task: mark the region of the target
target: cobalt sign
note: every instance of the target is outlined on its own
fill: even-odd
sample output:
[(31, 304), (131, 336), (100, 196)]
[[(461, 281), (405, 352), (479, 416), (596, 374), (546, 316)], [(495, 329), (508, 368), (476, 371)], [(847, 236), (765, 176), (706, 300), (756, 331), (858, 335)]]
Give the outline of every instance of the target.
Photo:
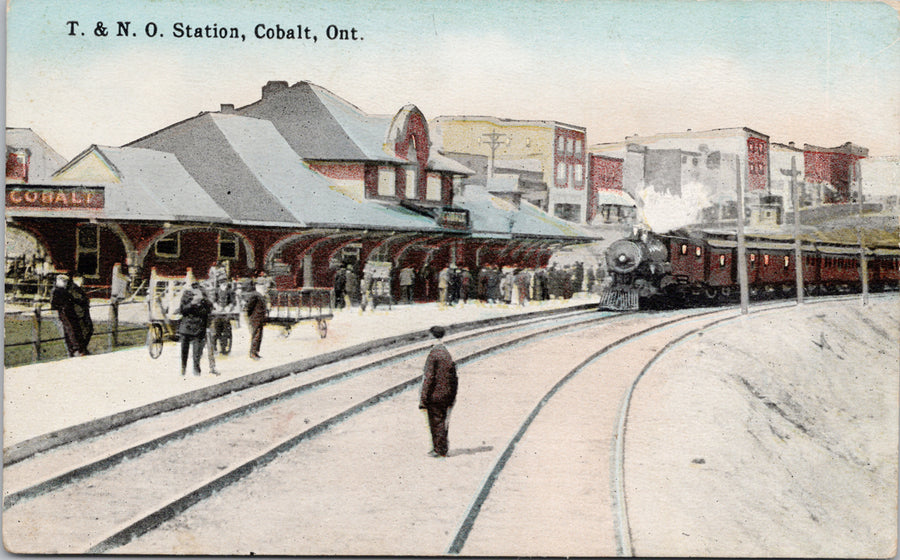
[(6, 194), (6, 208), (33, 209), (79, 209), (83, 208), (100, 209), (104, 208), (104, 193), (103, 188), (57, 189), (36, 187), (32, 188), (8, 187)]

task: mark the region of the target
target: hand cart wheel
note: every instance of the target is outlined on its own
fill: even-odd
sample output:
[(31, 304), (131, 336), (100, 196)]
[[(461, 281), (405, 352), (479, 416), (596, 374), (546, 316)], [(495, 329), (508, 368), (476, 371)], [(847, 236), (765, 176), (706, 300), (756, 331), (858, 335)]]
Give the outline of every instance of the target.
[(163, 335), (162, 326), (156, 323), (149, 324), (146, 340), (149, 354), (154, 359), (158, 358), (161, 354), (163, 347)]
[(327, 322), (323, 319), (317, 319), (316, 327), (319, 334), (320, 338), (325, 338), (327, 335)]

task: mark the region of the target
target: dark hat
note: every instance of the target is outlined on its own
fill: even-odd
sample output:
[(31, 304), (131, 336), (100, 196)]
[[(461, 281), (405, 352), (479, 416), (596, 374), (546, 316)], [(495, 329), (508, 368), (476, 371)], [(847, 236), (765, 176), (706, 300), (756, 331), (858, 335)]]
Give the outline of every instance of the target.
[(444, 336), (446, 331), (443, 327), (439, 326), (432, 326), (429, 330), (430, 334), (434, 337), (440, 339)]

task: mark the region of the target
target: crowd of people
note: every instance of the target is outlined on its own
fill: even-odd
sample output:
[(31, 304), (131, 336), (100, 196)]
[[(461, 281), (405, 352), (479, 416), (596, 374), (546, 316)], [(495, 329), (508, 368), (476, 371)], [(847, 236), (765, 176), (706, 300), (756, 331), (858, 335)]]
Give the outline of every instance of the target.
[(488, 303), (499, 303), (523, 305), (530, 301), (542, 301), (556, 299), (569, 299), (577, 292), (592, 291), (596, 280), (593, 268), (584, 269), (583, 263), (578, 262), (574, 265), (559, 267), (554, 263), (548, 268), (517, 268), (489, 265), (473, 273), (469, 268), (462, 268), (452, 265), (440, 271), (438, 278), (439, 303), (449, 305), (474, 299)]
[[(472, 300), (487, 303), (499, 303), (523, 305), (529, 301), (541, 301), (555, 299), (568, 299), (578, 292), (593, 292), (600, 280), (593, 267), (585, 267), (583, 263), (577, 262), (573, 265), (559, 266), (555, 264), (539, 268), (518, 268), (489, 265), (476, 269), (451, 265), (437, 272), (427, 266), (419, 270), (408, 267), (388, 272), (385, 278), (374, 278), (367, 272), (360, 277), (351, 265), (340, 266), (335, 272), (334, 279), (335, 307), (342, 308), (358, 305), (365, 309), (367, 302), (374, 302), (374, 294), (387, 292), (399, 294), (399, 303), (411, 303), (417, 299), (427, 301), (437, 300), (441, 305), (451, 305)], [(373, 280), (382, 284), (373, 288)], [(391, 292), (391, 282), (396, 289)]]
[(30, 296), (42, 299), (48, 297), (53, 288), (54, 272), (49, 258), (44, 254), (38, 252), (6, 257), (5, 278), (5, 287), (7, 296)]
[[(572, 265), (531, 268), (517, 268), (488, 265), (475, 269), (452, 264), (438, 271), (428, 266), (418, 269), (404, 267), (399, 270), (366, 265), (359, 274), (351, 263), (337, 267), (334, 276), (334, 307), (338, 309), (359, 306), (363, 310), (376, 305), (381, 297), (393, 302), (392, 294), (398, 294), (400, 303), (437, 300), (440, 305), (447, 306), (475, 301), (487, 304), (525, 305), (529, 302), (570, 298), (577, 292), (594, 292), (603, 277), (579, 261)], [(209, 356), (211, 373), (215, 374), (214, 355), (230, 352), (231, 320), (245, 321), (250, 331), (251, 344), (249, 354), (252, 359), (260, 359), (263, 329), (267, 319), (272, 281), (262, 273), (259, 278), (231, 281), (226, 267), (218, 263), (210, 268), (208, 279), (202, 283), (191, 281), (180, 294), (174, 294), (167, 313), (182, 315), (177, 332), (181, 346), (182, 374), (186, 373), (189, 354), (193, 354), (194, 373), (199, 376), (201, 359), (205, 347)], [(51, 308), (58, 312), (69, 357), (86, 355), (93, 330), (88, 298), (78, 281), (60, 273), (51, 294)]]
[(256, 360), (261, 359), (260, 352), (263, 330), (268, 314), (267, 295), (271, 287), (266, 277), (236, 281), (229, 279), (225, 266), (218, 264), (210, 268), (208, 279), (202, 282), (192, 280), (184, 288), (177, 301), (168, 307), (168, 313), (181, 315), (177, 330), (177, 337), (180, 343), (181, 355), (181, 375), (186, 376), (188, 359), (192, 357), (193, 375), (200, 376), (202, 361), (205, 348), (209, 363), (210, 374), (217, 375), (215, 356), (229, 353), (231, 349), (233, 319), (246, 324), (250, 331), (250, 358)]

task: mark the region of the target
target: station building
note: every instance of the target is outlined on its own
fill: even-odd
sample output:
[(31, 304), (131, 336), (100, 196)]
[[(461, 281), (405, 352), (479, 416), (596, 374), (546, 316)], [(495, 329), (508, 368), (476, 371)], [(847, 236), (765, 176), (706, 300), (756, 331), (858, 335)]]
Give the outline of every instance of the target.
[[(81, 275), (89, 287), (109, 285), (114, 264), (122, 263), (137, 282), (155, 272), (179, 277), (190, 269), (201, 279), (215, 263), (225, 263), (232, 277), (270, 276), (281, 289), (331, 285), (337, 267), (370, 268), (397, 291), (396, 272), (407, 266), (419, 272), (416, 299), (435, 299), (437, 272), (451, 264), (474, 269), (486, 266), (544, 267), (555, 249), (592, 240), (593, 236), (575, 225), (549, 215), (529, 203), (504, 200), (476, 188), (462, 194), (461, 181), (473, 171), (433, 149), (426, 117), (412, 104), (391, 115), (370, 115), (321, 87), (310, 83), (269, 82), (262, 89), (261, 100), (240, 108), (225, 104), (216, 112), (204, 112), (119, 147), (91, 146), (42, 181), (10, 180), (10, 152), (22, 152), (8, 143), (6, 230), (33, 237), (46, 252), (51, 268)], [(40, 156), (29, 152), (20, 163), (27, 169)], [(16, 178), (23, 173), (14, 164)]]

